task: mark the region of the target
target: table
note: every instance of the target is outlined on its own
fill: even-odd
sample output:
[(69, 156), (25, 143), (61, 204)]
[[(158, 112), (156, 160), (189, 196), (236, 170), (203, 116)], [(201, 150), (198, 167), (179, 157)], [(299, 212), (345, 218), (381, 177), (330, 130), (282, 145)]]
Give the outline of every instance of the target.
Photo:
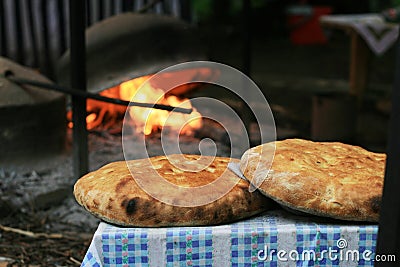
[(377, 55), (381, 55), (389, 49), (397, 40), (399, 27), (398, 24), (386, 23), (382, 15), (378, 14), (356, 14), (354, 15), (327, 15), (321, 16), (320, 21), (322, 27), (342, 30), (349, 34), (351, 39), (350, 56), (350, 71), (349, 75), (350, 89), (350, 94), (357, 96), (360, 101), (362, 95), (367, 85), (368, 71), (368, 66), (372, 52)]
[(323, 218), (298, 216), (283, 210), (274, 210), (250, 219), (227, 225), (203, 227), (142, 228), (121, 228), (102, 222), (95, 233), (90, 246), (83, 261), (81, 266), (251, 266), (312, 266), (320, 264), (324, 266), (373, 266), (373, 259), (376, 245), (377, 225), (373, 224), (359, 224), (337, 221)]

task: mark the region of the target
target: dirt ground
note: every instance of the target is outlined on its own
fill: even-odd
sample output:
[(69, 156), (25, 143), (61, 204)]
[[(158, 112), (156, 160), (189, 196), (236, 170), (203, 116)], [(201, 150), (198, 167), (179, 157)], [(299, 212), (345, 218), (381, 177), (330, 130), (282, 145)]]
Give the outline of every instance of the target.
[[(337, 32), (332, 32), (328, 43), (324, 45), (298, 46), (292, 44), (286, 36), (271, 37), (263, 35), (261, 30), (256, 37), (252, 44), (252, 55), (251, 76), (264, 93), (269, 102), (274, 114), (277, 126), (286, 130), (294, 137), (310, 138), (311, 117), (312, 109), (312, 96), (319, 92), (330, 91), (348, 92), (349, 40), (345, 34)], [(66, 223), (63, 218), (47, 217), (44, 212), (34, 211), (32, 212), (14, 213), (0, 220), (1, 225), (0, 234), (0, 266), (78, 266), (83, 258), (95, 229), (84, 224), (77, 225)], [(386, 130), (389, 117), (386, 106), (390, 101), (394, 64), (394, 48), (383, 56), (372, 58), (368, 88), (363, 97), (363, 105), (358, 112), (357, 133), (352, 142), (375, 151), (384, 151), (386, 146)], [(240, 37), (228, 29), (223, 28), (219, 34), (210, 35), (208, 40), (211, 60), (216, 61), (240, 68), (242, 62)], [(214, 95), (211, 91), (204, 90), (201, 95)], [(223, 94), (215, 97), (224, 98)], [(51, 227), (57, 223), (58, 227)]]

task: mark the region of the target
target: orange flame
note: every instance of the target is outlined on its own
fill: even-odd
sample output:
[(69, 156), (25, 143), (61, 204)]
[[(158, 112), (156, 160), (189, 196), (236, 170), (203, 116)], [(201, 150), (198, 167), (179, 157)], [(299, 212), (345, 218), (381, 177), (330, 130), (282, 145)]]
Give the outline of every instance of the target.
[[(154, 103), (186, 108), (193, 108), (193, 110), (191, 114), (185, 114), (156, 109), (137, 107), (133, 107), (129, 109), (129, 114), (132, 119), (136, 132), (148, 135), (159, 130), (164, 127), (166, 130), (177, 131), (181, 134), (191, 135), (195, 129), (199, 129), (202, 125), (201, 115), (191, 104), (190, 99), (181, 99), (173, 95), (166, 95), (162, 89), (153, 87), (149, 82), (143, 84), (151, 76), (144, 76), (124, 82), (120, 85), (101, 92), (101, 95), (131, 101), (146, 103)], [(114, 127), (118, 120), (122, 121), (126, 107), (89, 99), (87, 102), (87, 129), (90, 130), (100, 127), (107, 129)], [(67, 119), (69, 120), (68, 127), (73, 128), (71, 111), (67, 113)], [(139, 92), (137, 91), (143, 85), (144, 86)]]
[[(191, 114), (185, 114), (147, 108), (133, 107), (128, 111), (133, 121), (136, 131), (149, 135), (153, 132), (163, 128), (173, 131), (177, 131), (181, 134), (192, 134), (192, 132), (202, 126), (201, 114), (192, 106), (189, 99), (180, 99), (174, 95), (166, 96), (163, 90), (158, 88), (154, 88), (149, 82), (142, 84), (148, 77), (142, 77), (141, 80), (136, 79), (122, 83), (120, 86), (120, 93), (121, 99), (138, 102), (156, 103), (185, 108), (193, 108), (193, 110)], [(137, 92), (139, 84), (143, 86), (139, 92)]]

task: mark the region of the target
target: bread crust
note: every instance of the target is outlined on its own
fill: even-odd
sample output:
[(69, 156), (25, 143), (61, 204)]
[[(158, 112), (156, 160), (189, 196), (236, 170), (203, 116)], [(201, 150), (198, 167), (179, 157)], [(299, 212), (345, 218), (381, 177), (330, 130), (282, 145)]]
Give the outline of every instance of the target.
[[(125, 162), (125, 161), (111, 163), (99, 169), (84, 176), (77, 181), (74, 187), (74, 194), (77, 202), (94, 215), (110, 223), (124, 226), (147, 227), (182, 226), (189, 226), (212, 225), (233, 222), (262, 212), (272, 205), (272, 201), (258, 192), (250, 193), (248, 189), (249, 183), (239, 178), (227, 168), (227, 163), (233, 159), (217, 157), (203, 157), (213, 163), (200, 172), (192, 172), (184, 171), (172, 165), (164, 155), (150, 158), (152, 167), (158, 171), (168, 182), (187, 187), (196, 187), (209, 184), (215, 180), (225, 171), (227, 176), (237, 184), (227, 194), (209, 204), (193, 207), (185, 207), (169, 205), (154, 198), (142, 190), (129, 171), (127, 165), (139, 167), (145, 173), (149, 163), (149, 159), (142, 159)], [(184, 155), (187, 159), (194, 161), (200, 158), (196, 155)], [(178, 156), (170, 155), (172, 159)]]
[[(374, 153), (359, 147), (336, 142), (315, 142), (299, 139), (289, 139), (281, 141), (267, 143), (250, 149), (243, 154), (240, 163), (240, 169), (249, 180), (261, 180), (258, 190), (265, 195), (273, 199), (279, 203), (292, 209), (316, 215), (345, 220), (378, 222), (382, 193), (386, 155), (381, 153)], [(265, 157), (265, 155), (276, 152), (274, 156)], [(269, 152), (260, 157), (265, 151)], [(268, 172), (268, 165), (272, 168)]]

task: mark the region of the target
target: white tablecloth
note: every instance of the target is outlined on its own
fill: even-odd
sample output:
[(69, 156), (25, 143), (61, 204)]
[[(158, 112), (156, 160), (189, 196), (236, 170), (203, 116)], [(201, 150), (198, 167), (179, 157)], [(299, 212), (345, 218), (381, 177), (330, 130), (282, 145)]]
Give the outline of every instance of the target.
[(398, 37), (399, 25), (391, 23), (386, 23), (384, 17), (379, 14), (351, 14), (347, 15), (327, 15), (321, 16), (320, 21), (334, 25), (341, 26), (347, 26), (352, 28), (364, 39), (371, 50), (377, 55), (381, 55), (387, 51), (396, 41)]

